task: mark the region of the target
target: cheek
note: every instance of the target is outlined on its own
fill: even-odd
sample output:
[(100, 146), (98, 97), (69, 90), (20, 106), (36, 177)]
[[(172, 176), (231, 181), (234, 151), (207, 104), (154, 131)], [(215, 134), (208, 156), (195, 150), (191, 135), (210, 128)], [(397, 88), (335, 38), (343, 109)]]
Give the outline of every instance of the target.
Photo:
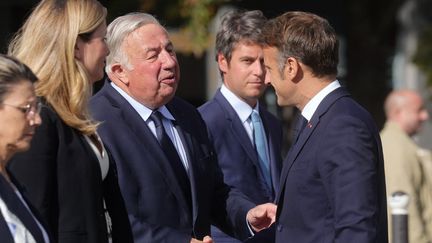
[(99, 71), (101, 65), (104, 65), (104, 61), (106, 57), (107, 53), (106, 48), (101, 44), (97, 44), (99, 45), (90, 45), (85, 48), (82, 61), (85, 67), (89, 71), (91, 71), (97, 68), (98, 70), (96, 71)]
[(18, 120), (15, 120), (11, 119), (7, 126), (1, 126), (4, 128), (8, 128), (6, 129), (2, 129), (1, 134), (1, 139), (7, 144), (11, 144), (15, 145), (24, 143), (28, 143), (30, 142), (29, 137), (24, 136), (25, 132), (28, 128), (27, 124), (22, 121)]

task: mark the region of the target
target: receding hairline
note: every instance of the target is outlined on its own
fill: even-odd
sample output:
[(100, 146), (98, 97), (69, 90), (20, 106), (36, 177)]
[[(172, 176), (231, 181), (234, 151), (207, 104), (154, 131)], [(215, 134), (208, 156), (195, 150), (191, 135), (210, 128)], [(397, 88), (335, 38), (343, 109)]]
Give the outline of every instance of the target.
[(417, 99), (422, 100), (422, 99), (421, 95), (417, 92), (413, 90), (395, 90), (390, 93), (386, 99), (384, 103), (384, 110), (387, 117), (391, 116), (391, 113), (395, 111), (396, 110), (400, 109), (405, 105), (411, 101), (413, 101)]

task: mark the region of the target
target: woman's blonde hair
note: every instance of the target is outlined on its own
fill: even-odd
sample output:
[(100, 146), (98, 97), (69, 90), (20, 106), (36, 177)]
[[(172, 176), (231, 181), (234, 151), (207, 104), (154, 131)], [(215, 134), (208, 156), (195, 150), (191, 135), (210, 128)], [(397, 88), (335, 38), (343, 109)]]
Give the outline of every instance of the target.
[(87, 72), (82, 63), (75, 58), (74, 54), (77, 38), (81, 36), (84, 41), (93, 32), (106, 20), (107, 10), (97, 0), (42, 0), (34, 9), (24, 24), (14, 37), (9, 46), (8, 54), (16, 57), (30, 67), (40, 80), (36, 84), (36, 94), (44, 98), (54, 109), (65, 123), (86, 135), (93, 134), (96, 130), (98, 123), (91, 119), (87, 108), (92, 89)]

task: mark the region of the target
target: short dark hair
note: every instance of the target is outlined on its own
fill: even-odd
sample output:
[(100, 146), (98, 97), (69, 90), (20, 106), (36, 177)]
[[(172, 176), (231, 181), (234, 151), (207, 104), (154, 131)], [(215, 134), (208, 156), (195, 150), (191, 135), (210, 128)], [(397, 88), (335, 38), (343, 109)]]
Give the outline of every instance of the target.
[(31, 70), (30, 68), (15, 58), (6, 55), (0, 54), (0, 102), (3, 102), (4, 98), (10, 91), (13, 86), (24, 81), (32, 82), (33, 83), (38, 80), (35, 74)]
[(216, 36), (216, 59), (217, 61), (217, 56), (220, 52), (228, 61), (230, 61), (233, 49), (236, 44), (243, 41), (249, 44), (258, 44), (260, 39), (262, 29), (267, 19), (262, 12), (258, 10), (249, 11), (245, 11), (233, 10), (235, 11), (230, 11), (223, 15), (222, 21)]
[(261, 44), (265, 46), (276, 47), (280, 54), (279, 58), (280, 72), (284, 69), (285, 62), (288, 57), (293, 57), (297, 59), (302, 63), (310, 67), (312, 72), (315, 76), (320, 77), (331, 75), (337, 75), (338, 55), (339, 43), (335, 31), (326, 19), (312, 13), (296, 11), (290, 11), (270, 20), (265, 24), (261, 38)]

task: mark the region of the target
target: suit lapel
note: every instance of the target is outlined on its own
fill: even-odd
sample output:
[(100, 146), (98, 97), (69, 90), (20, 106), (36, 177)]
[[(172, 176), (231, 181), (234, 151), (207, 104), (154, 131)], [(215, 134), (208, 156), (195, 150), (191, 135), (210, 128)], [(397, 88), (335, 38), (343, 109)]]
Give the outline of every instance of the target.
[(240, 144), (256, 167), (260, 170), (258, 162), (258, 157), (256, 152), (244, 127), (235, 111), (226, 99), (219, 90), (218, 90), (215, 96), (215, 99), (225, 111), (226, 116), (225, 117), (230, 125), (231, 130), (238, 142)]
[(280, 147), (275, 144), (274, 145), (274, 141), (277, 141), (277, 136), (281, 136), (281, 134), (275, 134), (275, 130), (271, 128), (268, 120), (268, 116), (264, 115), (265, 114), (260, 105), (259, 109), (263, 124), (267, 137), (269, 156), (270, 170), (272, 182), (273, 190), (272, 194), (274, 199), (274, 196), (275, 192), (279, 191), (280, 172), (281, 170), (280, 165), (281, 167), (280, 161), (279, 163), (280, 155), (277, 154), (281, 152), (276, 149), (276, 148)]
[(276, 200), (279, 201), (280, 197), (283, 192), (286, 179), (293, 164), (295, 163), (298, 156), (302, 150), (310, 136), (311, 136), (313, 132), (319, 125), (320, 118), (326, 113), (333, 103), (341, 97), (349, 95), (345, 88), (338, 88), (326, 96), (319, 105), (317, 109), (313, 115), (311, 119), (307, 124), (303, 131), (299, 135), (298, 139), (296, 143), (292, 145), (292, 147), (288, 153), (283, 163), (283, 167), (281, 175), (280, 184), (281, 188), (280, 189)]
[[(224, 110), (225, 117), (230, 125), (231, 131), (238, 142), (242, 147), (245, 153), (253, 164), (256, 170), (260, 176), (260, 182), (267, 186), (262, 187), (263, 190), (266, 190), (267, 194), (272, 199), (274, 196), (272, 188), (269, 188), (262, 172), (259, 162), (257, 153), (248, 135), (235, 110), (222, 94), (219, 89), (215, 95), (215, 99)], [(277, 175), (276, 168), (272, 168), (272, 153), (270, 153), (271, 149), (269, 150), (269, 155), (270, 171), (272, 179), (272, 184), (278, 184), (279, 180), (273, 182), (273, 178), (279, 178)], [(270, 149), (272, 146), (270, 143), (270, 137), (268, 134), (267, 125), (262, 115), (264, 113), (260, 110), (260, 114), (261, 118), (263, 122), (263, 126), (266, 132), (267, 141)], [(274, 173), (271, 171), (274, 170)]]
[(176, 109), (176, 106), (172, 103), (176, 101), (172, 101), (166, 105), (167, 108), (176, 120), (175, 119), (174, 125), (178, 133), (185, 150), (187, 158), (189, 165), (189, 178), (191, 186), (192, 201), (192, 205), (193, 223), (196, 219), (198, 214), (198, 209), (199, 205), (197, 202), (197, 194), (194, 176), (195, 168), (196, 164), (193, 154), (195, 154), (193, 150), (194, 146), (192, 137), (191, 130), (187, 122), (187, 119), (179, 109)]
[(14, 239), (13, 239), (9, 228), (2, 214), (0, 212), (0, 239), (2, 243), (14, 243)]
[(4, 177), (0, 175), (0, 195), (3, 200), (10, 211), (18, 217), (27, 230), (31, 233), (34, 238), (36, 242), (45, 242), (41, 231), (35, 220), (28, 209), (24, 205), (13, 190)]
[(189, 206), (187, 205), (187, 201), (183, 194), (181, 187), (177, 181), (171, 165), (153, 134), (146, 123), (131, 105), (107, 82), (104, 87), (100, 92), (106, 92), (107, 97), (113, 107), (117, 108), (122, 120), (131, 130), (131, 134), (133, 134), (146, 150), (148, 150), (151, 155), (152, 159), (148, 159), (145, 163), (156, 163), (164, 179), (178, 199), (179, 203), (187, 210), (189, 210)]

